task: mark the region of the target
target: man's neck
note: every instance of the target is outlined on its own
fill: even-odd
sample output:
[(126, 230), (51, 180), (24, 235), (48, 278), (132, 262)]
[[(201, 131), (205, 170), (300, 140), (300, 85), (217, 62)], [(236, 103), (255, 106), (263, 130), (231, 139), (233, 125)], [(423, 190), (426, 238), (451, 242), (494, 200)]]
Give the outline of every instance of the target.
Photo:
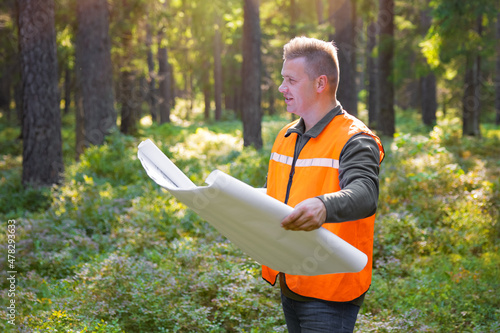
[(318, 108), (316, 112), (308, 114), (302, 117), (304, 121), (305, 127), (305, 132), (306, 132), (313, 127), (329, 112), (337, 106), (339, 105), (339, 102), (336, 100), (330, 103), (326, 103)]

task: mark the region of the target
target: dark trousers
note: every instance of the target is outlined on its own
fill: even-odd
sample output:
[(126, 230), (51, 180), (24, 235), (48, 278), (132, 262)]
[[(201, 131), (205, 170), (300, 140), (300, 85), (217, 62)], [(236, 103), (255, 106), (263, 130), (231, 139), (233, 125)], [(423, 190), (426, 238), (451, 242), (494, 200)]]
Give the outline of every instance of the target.
[(281, 296), (283, 309), (285, 316), (287, 327), (289, 333), (310, 333), (308, 332), (342, 333), (353, 332), (359, 309), (360, 307), (351, 303), (341, 302), (333, 302), (311, 301), (303, 302), (294, 300), (287, 297), (282, 294)]

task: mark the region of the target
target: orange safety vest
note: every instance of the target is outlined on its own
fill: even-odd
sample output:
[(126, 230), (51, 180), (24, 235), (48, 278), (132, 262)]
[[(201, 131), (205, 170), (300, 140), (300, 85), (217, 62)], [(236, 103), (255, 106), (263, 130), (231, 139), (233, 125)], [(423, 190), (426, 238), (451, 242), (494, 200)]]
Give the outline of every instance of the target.
[[(345, 112), (332, 118), (333, 119), (316, 138), (311, 138), (303, 148), (295, 162), (295, 168), (287, 204), (293, 207), (306, 199), (341, 190), (339, 184), (339, 161), (342, 150), (348, 140), (353, 136), (362, 132), (373, 137), (379, 146), (381, 164), (384, 155), (384, 151), (380, 139), (375, 135), (358, 119)], [(374, 225), (375, 215), (359, 220), (340, 223), (324, 223), (323, 227), (332, 232), (364, 253), (368, 256), (368, 262), (364, 269), (357, 273), (343, 273), (309, 276), (285, 274), (285, 280), (289, 289), (300, 295), (328, 301), (344, 302), (354, 300), (367, 291), (371, 283)], [(269, 166), (267, 182), (267, 194), (283, 202), (285, 201), (286, 193), (293, 162), (296, 139), (298, 134), (294, 133), (285, 138), (286, 131), (298, 122), (298, 120), (286, 126), (279, 133), (273, 146)], [(273, 286), (279, 272), (262, 265), (262, 277)]]

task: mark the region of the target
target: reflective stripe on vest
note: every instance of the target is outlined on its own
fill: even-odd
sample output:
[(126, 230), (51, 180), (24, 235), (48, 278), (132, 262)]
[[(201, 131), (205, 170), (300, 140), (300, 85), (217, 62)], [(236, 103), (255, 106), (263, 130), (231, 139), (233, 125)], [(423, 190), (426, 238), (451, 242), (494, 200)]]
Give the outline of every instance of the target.
[[(339, 161), (335, 159), (325, 158), (318, 158), (302, 159), (298, 158), (295, 165), (297, 167), (309, 167), (313, 166), (322, 167), (328, 167), (338, 169), (339, 167)], [(279, 154), (274, 151), (271, 155), (270, 159), (280, 163), (283, 163), (291, 166), (293, 161), (293, 157), (288, 156)]]
[[(372, 136), (380, 148), (380, 163), (385, 155), (379, 138), (372, 133), (362, 122), (346, 113), (335, 117), (316, 138), (310, 138), (299, 154), (292, 173), (292, 169), (297, 133), (285, 137), (286, 132), (295, 122), (284, 127), (278, 135), (273, 146), (269, 164), (267, 188), (267, 194), (283, 202), (286, 200), (287, 188), (291, 176), (290, 196), (287, 204), (293, 207), (302, 201), (306, 199), (341, 190), (339, 182), (339, 161), (342, 150), (348, 140), (355, 135), (362, 133)], [(346, 302), (355, 299), (368, 290), (371, 283), (372, 268), (373, 238), (375, 215), (363, 219), (341, 223), (326, 223), (322, 226), (365, 253), (369, 257), (367, 266), (358, 273), (345, 273), (310, 276), (293, 275), (285, 274), (285, 280), (289, 289), (300, 295), (328, 301)], [(262, 276), (265, 280), (274, 285), (277, 279), (278, 272), (267, 266), (262, 266)]]

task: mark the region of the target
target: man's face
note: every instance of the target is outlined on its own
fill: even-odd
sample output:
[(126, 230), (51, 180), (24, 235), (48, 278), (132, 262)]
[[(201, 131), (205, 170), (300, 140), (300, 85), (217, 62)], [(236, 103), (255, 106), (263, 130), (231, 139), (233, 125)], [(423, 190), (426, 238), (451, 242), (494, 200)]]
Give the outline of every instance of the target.
[(287, 111), (302, 117), (314, 109), (315, 104), (317, 100), (317, 93), (315, 87), (316, 80), (311, 80), (306, 72), (306, 59), (302, 57), (284, 61), (281, 73), (283, 78), (283, 82), (279, 87), (279, 91), (284, 95), (287, 106)]

